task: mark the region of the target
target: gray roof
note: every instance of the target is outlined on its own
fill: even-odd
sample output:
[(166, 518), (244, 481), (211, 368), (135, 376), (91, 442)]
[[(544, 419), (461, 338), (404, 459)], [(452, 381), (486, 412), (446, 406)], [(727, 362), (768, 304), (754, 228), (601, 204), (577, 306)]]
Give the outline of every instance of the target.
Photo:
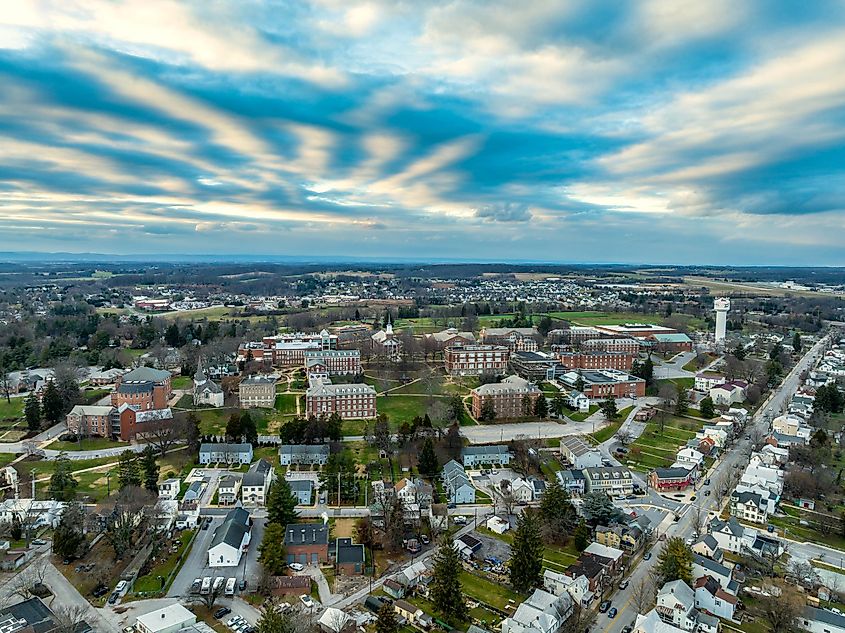
[(845, 615), (836, 614), (831, 611), (808, 606), (803, 610), (802, 615), (805, 619), (818, 621), (823, 623), (842, 628), (845, 628)]
[(155, 385), (153, 381), (131, 381), (123, 380), (117, 390), (117, 392), (122, 394), (143, 393), (149, 392), (153, 390)]
[(318, 455), (329, 454), (329, 446), (326, 444), (312, 444), (310, 445), (281, 445), (279, 450), (280, 455), (285, 454), (292, 455), (297, 454)]
[(171, 372), (164, 370), (160, 370), (150, 367), (143, 366), (130, 371), (124, 375), (122, 381), (144, 381), (161, 382), (171, 378)]
[(250, 531), (248, 523), (249, 519), (249, 513), (242, 508), (235, 508), (228, 513), (224, 522), (215, 532), (209, 548), (210, 549), (221, 543), (225, 543), (237, 549), (240, 548), (243, 541), (244, 534)]
[(696, 544), (700, 542), (702, 543), (711, 550), (714, 551), (718, 548), (718, 543), (715, 539), (711, 534), (705, 534), (699, 538), (696, 542)]
[(576, 457), (592, 452), (597, 451), (583, 436), (574, 435), (562, 437), (560, 442), (561, 446), (565, 446)]
[(717, 531), (721, 532), (725, 526), (727, 526), (732, 535), (739, 538), (743, 536), (745, 528), (741, 525), (735, 517), (731, 517), (726, 521), (714, 518), (710, 525), (711, 532)]
[(300, 524), (290, 524), (286, 526), (285, 533), (285, 544), (310, 544), (327, 545), (329, 541), (329, 530), (328, 526), (322, 523), (304, 523)]
[(272, 467), (270, 463), (263, 459), (259, 459), (257, 462), (253, 463), (243, 477), (243, 485), (250, 487), (263, 486), (266, 480), (267, 474), (271, 471)]
[(590, 481), (596, 480), (595, 481), (615, 479), (630, 479), (632, 476), (630, 469), (621, 466), (617, 467), (595, 467), (585, 468), (584, 471), (587, 477)]
[(363, 563), (365, 559), (364, 544), (353, 544), (351, 538), (346, 537), (337, 539), (335, 545), (335, 560), (337, 564), (350, 563)]
[(494, 454), (503, 455), (509, 453), (507, 446), (501, 445), (494, 445), (490, 446), (470, 446), (462, 448), (461, 455), (485, 455)]
[(693, 562), (698, 565), (707, 569), (722, 577), (731, 578), (731, 570), (713, 560), (695, 553), (693, 553)]
[(695, 596), (694, 592), (691, 587), (681, 580), (675, 580), (665, 584), (659, 591), (659, 595), (671, 594), (675, 596), (678, 600), (687, 606), (690, 607), (694, 606)]
[(654, 471), (659, 479), (668, 479), (683, 478), (688, 476), (691, 470), (680, 467), (671, 467), (669, 468), (656, 468)]
[(273, 376), (269, 376), (259, 375), (254, 375), (248, 376), (241, 380), (239, 384), (254, 385), (275, 385), (276, 380)]
[(313, 482), (308, 479), (298, 479), (287, 481), (289, 487), (292, 492), (308, 492), (310, 493), (313, 489)]
[(760, 494), (749, 491), (737, 492), (735, 491), (731, 496), (738, 503), (746, 504), (750, 502), (754, 503), (755, 506), (760, 507), (762, 503), (762, 497)]
[(200, 453), (207, 452), (243, 453), (251, 450), (251, 444), (247, 443), (203, 443), (200, 447)]

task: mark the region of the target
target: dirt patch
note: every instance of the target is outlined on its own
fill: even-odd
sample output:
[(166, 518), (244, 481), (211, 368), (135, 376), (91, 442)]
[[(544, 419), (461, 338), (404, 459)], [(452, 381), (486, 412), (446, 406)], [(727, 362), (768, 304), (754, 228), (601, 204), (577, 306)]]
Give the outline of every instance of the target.
[(131, 556), (125, 556), (123, 560), (115, 561), (113, 550), (105, 539), (101, 539), (84, 558), (73, 561), (66, 565), (57, 557), (53, 557), (53, 562), (56, 567), (80, 593), (84, 597), (96, 605), (102, 605), (108, 596), (98, 599), (94, 598), (91, 593), (99, 584), (104, 584), (110, 587), (114, 587), (120, 576), (125, 570), (131, 560)]
[(481, 533), (477, 531), (473, 531), (471, 535), (479, 540), (482, 544), (480, 550), (475, 554), (475, 558), (482, 560), (486, 558), (496, 558), (504, 562), (510, 558), (511, 554), (511, 549), (509, 544), (499, 539)]
[(348, 537), (354, 538), (355, 534), (355, 527), (358, 519), (348, 518), (345, 519), (339, 518), (335, 520), (333, 528), (333, 535), (335, 538)]

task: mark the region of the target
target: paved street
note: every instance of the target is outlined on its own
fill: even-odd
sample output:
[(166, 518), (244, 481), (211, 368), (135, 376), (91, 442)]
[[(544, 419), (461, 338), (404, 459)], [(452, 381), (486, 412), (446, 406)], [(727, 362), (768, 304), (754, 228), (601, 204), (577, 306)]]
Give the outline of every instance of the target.
[(212, 523), (207, 530), (199, 530), (187, 559), (172, 584), (167, 594), (168, 597), (178, 597), (187, 596), (193, 580), (204, 576), (221, 575), (213, 574), (207, 565), (207, 553), (215, 528), (222, 524), (222, 518), (213, 518)]

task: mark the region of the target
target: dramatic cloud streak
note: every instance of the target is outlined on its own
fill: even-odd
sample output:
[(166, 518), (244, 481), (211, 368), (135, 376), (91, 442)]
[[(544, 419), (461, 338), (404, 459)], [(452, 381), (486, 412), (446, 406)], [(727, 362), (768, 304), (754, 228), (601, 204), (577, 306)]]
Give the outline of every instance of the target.
[(255, 2), (148, 0), (11, 0), (0, 14), (0, 249), (172, 253), (253, 253), (614, 261), (845, 264), (845, 9), (838, 3), (746, 2), (636, 2), (536, 0), (517, 10), (512, 3), (368, 1)]

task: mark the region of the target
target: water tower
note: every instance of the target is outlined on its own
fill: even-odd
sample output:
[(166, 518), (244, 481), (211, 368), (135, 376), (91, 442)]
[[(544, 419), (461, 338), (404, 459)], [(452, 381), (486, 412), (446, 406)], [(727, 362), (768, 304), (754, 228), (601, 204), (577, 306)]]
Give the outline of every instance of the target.
[(714, 302), (714, 310), (716, 314), (715, 339), (717, 343), (725, 340), (726, 330), (727, 315), (730, 309), (730, 300), (727, 298), (716, 298)]

